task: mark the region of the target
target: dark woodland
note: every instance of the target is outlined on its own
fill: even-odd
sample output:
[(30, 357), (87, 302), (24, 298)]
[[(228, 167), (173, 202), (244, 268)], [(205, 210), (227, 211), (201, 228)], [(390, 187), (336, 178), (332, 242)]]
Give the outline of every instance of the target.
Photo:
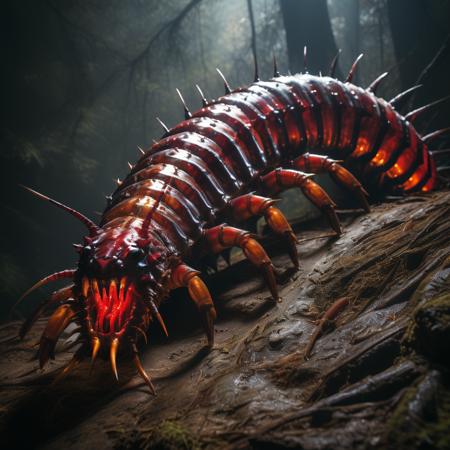
[[(177, 290), (160, 308), (170, 333), (167, 339), (156, 323), (149, 326), (149, 344), (141, 349), (142, 364), (151, 376), (158, 395), (152, 397), (130, 363), (120, 362), (120, 380), (115, 380), (106, 361), (99, 361), (91, 375), (87, 361), (58, 383), (53, 380), (72, 357), (70, 332), (56, 347), (55, 359), (42, 371), (34, 358), (47, 317), (41, 317), (24, 341), (17, 338), (20, 326), (33, 309), (55, 289), (44, 287), (13, 308), (19, 296), (43, 276), (76, 264), (78, 259), (72, 244), (81, 242), (86, 229), (73, 218), (30, 194), (23, 186), (28, 186), (76, 209), (98, 223), (110, 195), (140, 157), (139, 148), (147, 149), (164, 134), (159, 119), (171, 129), (185, 118), (177, 88), (192, 112), (203, 107), (197, 84), (208, 100), (224, 95), (224, 82), (215, 69), (219, 67), (232, 89), (253, 83), (256, 64), (261, 80), (271, 79), (275, 55), (280, 74), (305, 72), (327, 75), (337, 54), (335, 77), (344, 80), (357, 56), (364, 53), (351, 82), (366, 89), (382, 72), (388, 72), (376, 95), (388, 100), (416, 85), (421, 85), (395, 105), (402, 114), (450, 95), (450, 0), (119, 0), (55, 1), (6, 0), (2, 4), (1, 44), (3, 57), (0, 141), (2, 210), (0, 260), (0, 390), (0, 431), (5, 448), (244, 449), (450, 449), (450, 132), (444, 133), (429, 148), (437, 154), (438, 184), (435, 192), (373, 198), (370, 214), (356, 208), (348, 193), (322, 175), (316, 178), (336, 202), (344, 233), (337, 240), (318, 211), (296, 189), (283, 194), (279, 209), (287, 216), (298, 239), (299, 271), (284, 270), (291, 261), (261, 221), (255, 227), (277, 270), (283, 273), (279, 289), (282, 303), (274, 304), (257, 272), (237, 250), (231, 253), (231, 267), (220, 259), (218, 272), (204, 273), (217, 310), (216, 343), (212, 351), (206, 351), (200, 319), (185, 290)], [(444, 100), (413, 122), (422, 136), (450, 126), (450, 101)], [(345, 307), (328, 320), (325, 314), (336, 299), (345, 299)]]

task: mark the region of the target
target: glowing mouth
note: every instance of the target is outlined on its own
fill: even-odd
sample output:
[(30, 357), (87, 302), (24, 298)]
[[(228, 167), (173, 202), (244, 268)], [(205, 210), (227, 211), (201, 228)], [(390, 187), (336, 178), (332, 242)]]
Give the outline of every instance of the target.
[(85, 276), (82, 281), (82, 294), (86, 301), (87, 316), (91, 333), (102, 336), (119, 337), (124, 333), (133, 317), (133, 314), (136, 307), (136, 300), (137, 294), (136, 289), (133, 283), (128, 281), (126, 277), (122, 277), (119, 283), (117, 279), (106, 280), (98, 279), (89, 279)]

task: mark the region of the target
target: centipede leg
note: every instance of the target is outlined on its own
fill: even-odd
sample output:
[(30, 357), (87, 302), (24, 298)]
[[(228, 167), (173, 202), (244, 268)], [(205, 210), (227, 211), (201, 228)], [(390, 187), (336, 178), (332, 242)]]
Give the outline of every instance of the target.
[(173, 269), (171, 275), (170, 286), (172, 289), (180, 287), (187, 287), (190, 297), (197, 306), (201, 313), (203, 326), (208, 340), (208, 347), (212, 347), (214, 343), (214, 322), (216, 318), (216, 312), (209, 290), (199, 276), (199, 272), (184, 264), (180, 264)]
[(288, 249), (288, 253), (295, 267), (299, 267), (297, 247), (297, 238), (284, 214), (277, 208), (273, 205), (276, 200), (252, 194), (247, 194), (234, 198), (230, 204), (233, 216), (236, 221), (242, 221), (247, 220), (252, 217), (263, 216), (265, 217), (266, 222), (273, 232), (282, 237), (286, 242)]
[(361, 206), (366, 212), (370, 212), (370, 207), (367, 200), (368, 194), (356, 177), (336, 161), (326, 156), (306, 153), (295, 159), (292, 164), (294, 169), (316, 174), (327, 172), (336, 183), (350, 191), (357, 199)]
[(264, 188), (270, 195), (279, 193), (290, 188), (296, 187), (300, 188), (306, 197), (318, 208), (324, 213), (327, 218), (332, 229), (339, 235), (342, 233), (340, 223), (335, 211), (335, 204), (324, 190), (316, 183), (310, 179), (314, 175), (295, 170), (278, 168), (263, 176), (261, 180)]
[(22, 340), (32, 327), (36, 321), (48, 307), (57, 303), (68, 299), (73, 296), (73, 284), (61, 289), (53, 293), (50, 298), (41, 303), (37, 307), (22, 325), (19, 332), (19, 336)]
[(225, 225), (219, 225), (206, 230), (204, 236), (204, 242), (208, 250), (214, 253), (219, 253), (227, 248), (236, 247), (240, 247), (249, 261), (259, 269), (262, 274), (274, 300), (279, 302), (279, 298), (275, 275), (274, 268), (269, 257), (263, 248), (256, 240), (252, 238), (250, 233), (244, 230)]
[(48, 359), (54, 357), (54, 349), (58, 340), (60, 335), (73, 319), (77, 312), (68, 305), (62, 305), (56, 309), (49, 319), (40, 340), (38, 355), (39, 363), (41, 368), (47, 363)]

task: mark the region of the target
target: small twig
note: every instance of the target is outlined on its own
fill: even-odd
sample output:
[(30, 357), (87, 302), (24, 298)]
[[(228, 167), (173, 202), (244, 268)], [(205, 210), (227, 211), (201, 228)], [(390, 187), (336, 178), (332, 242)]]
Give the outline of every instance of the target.
[(330, 321), (334, 320), (341, 311), (347, 306), (349, 302), (347, 297), (344, 297), (337, 300), (329, 307), (320, 320), (314, 332), (311, 336), (307, 346), (305, 350), (304, 357), (305, 359), (309, 359), (310, 354), (316, 342), (319, 337), (323, 332), (325, 327)]

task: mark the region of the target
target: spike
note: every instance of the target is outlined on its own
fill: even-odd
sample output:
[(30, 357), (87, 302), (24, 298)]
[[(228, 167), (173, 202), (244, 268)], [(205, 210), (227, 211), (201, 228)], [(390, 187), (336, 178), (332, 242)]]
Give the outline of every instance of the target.
[(168, 336), (168, 332), (166, 326), (162, 317), (159, 312), (157, 307), (153, 301), (151, 299), (150, 302), (150, 306), (152, 310), (152, 312), (157, 319), (160, 324), (160, 325), (163, 330), (163, 331), (167, 338)]
[(170, 130), (169, 129), (162, 121), (159, 117), (156, 117), (156, 119), (160, 124), (163, 128), (166, 133), (168, 133)]
[(428, 144), (432, 141), (439, 137), (443, 134), (448, 133), (446, 132), (450, 131), (450, 127), (447, 127), (433, 132), (423, 137), (422, 136), (422, 140)]
[(89, 231), (91, 236), (94, 236), (98, 232), (99, 228), (97, 225), (81, 213), (72, 208), (65, 205), (53, 199), (30, 188), (21, 184), (22, 187), (38, 197), (49, 202), (58, 207), (64, 210), (79, 220), (87, 227)]
[(74, 248), (76, 252), (80, 253), (83, 249), (84, 247), (82, 245), (73, 243), (72, 245)]
[(114, 180), (119, 187), (122, 183), (122, 180), (121, 182), (120, 178), (116, 178), (118, 179)]
[(338, 51), (335, 57), (334, 57), (330, 66), (330, 70), (329, 75), (330, 77), (334, 78), (336, 69), (338, 63), (339, 57), (342, 51), (341, 49), (338, 49)]
[(208, 102), (205, 97), (202, 90), (201, 89), (198, 84), (195, 84), (196, 88), (201, 96), (202, 102), (203, 107), (204, 107), (208, 106)]
[(110, 357), (111, 367), (117, 381), (119, 380), (118, 376), (116, 360), (118, 347), (119, 345), (119, 340), (118, 338), (114, 338), (111, 343), (110, 352)]
[(139, 146), (137, 146), (138, 149), (142, 155), (145, 155), (145, 151)]
[(279, 71), (278, 70), (277, 62), (275, 54), (273, 56), (273, 77), (279, 77), (280, 75)]
[(134, 167), (130, 162), (127, 162), (129, 168), (131, 171)]
[(192, 117), (192, 115), (188, 108), (182, 95), (179, 89), (177, 88), (176, 87), (176, 91), (183, 105), (184, 109), (184, 115), (186, 120)]
[(149, 388), (152, 395), (156, 396), (156, 392), (154, 387), (150, 379), (150, 378), (143, 367), (140, 360), (138, 351), (134, 343), (132, 347), (133, 351), (133, 360), (136, 367), (141, 377), (142, 377)]
[(444, 97), (428, 104), (416, 109), (416, 110), (410, 112), (404, 117), (411, 122), (413, 122), (423, 113), (435, 106), (450, 99), (450, 95), (445, 97)]
[(258, 64), (257, 59), (255, 54), (254, 63), (254, 81), (255, 83), (260, 81), (259, 72)]
[(25, 292), (16, 302), (11, 309), (14, 310), (22, 300), (32, 292), (37, 289), (51, 282), (66, 278), (70, 278), (74, 276), (77, 270), (75, 269), (69, 269), (54, 273), (42, 279), (36, 283)]
[(308, 73), (307, 64), (307, 47), (305, 44), (303, 51), (303, 55), (304, 71), (306, 73)]
[(450, 148), (446, 148), (448, 149), (440, 149), (429, 152), (432, 154), (430, 155), (436, 156), (448, 154), (450, 153)]
[(436, 169), (438, 173), (443, 172), (450, 170), (450, 166), (438, 166)]
[(359, 62), (363, 56), (363, 53), (361, 53), (355, 60), (352, 65), (348, 74), (347, 77), (344, 82), (352, 83), (351, 82), (352, 80), (357, 66)]
[(100, 349), (101, 345), (100, 339), (98, 337), (94, 337), (92, 341), (92, 351), (90, 369), (90, 373), (91, 373), (97, 356)]
[(217, 71), (219, 75), (222, 79), (224, 83), (225, 93), (226, 95), (231, 93), (231, 90), (229, 85), (225, 77), (221, 71), (219, 70), (221, 69), (216, 68), (216, 72)]
[(375, 93), (380, 83), (386, 78), (389, 73), (388, 72), (384, 72), (379, 76), (371, 83), (367, 89), (369, 91)]
[(391, 101), (387, 102), (393, 106), (401, 100), (403, 99), (421, 87), (422, 87), (422, 84), (418, 84), (420, 85), (416, 85), (402, 92), (390, 100)]

